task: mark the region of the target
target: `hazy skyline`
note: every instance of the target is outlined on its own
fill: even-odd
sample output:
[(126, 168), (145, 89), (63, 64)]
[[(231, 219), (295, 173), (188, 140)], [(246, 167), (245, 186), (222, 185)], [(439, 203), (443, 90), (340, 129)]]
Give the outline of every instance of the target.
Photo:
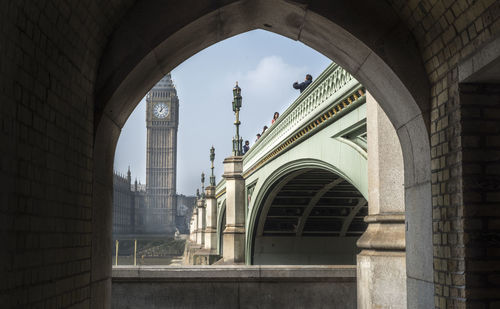
[[(212, 145), (216, 148), (215, 170), (216, 182), (220, 181), (223, 170), (222, 160), (231, 155), (231, 141), (234, 134), (234, 114), (231, 107), (232, 97), (232, 89), (237, 81), (242, 90), (243, 101), (240, 116), (240, 133), (244, 140), (249, 140), (251, 145), (254, 143), (256, 134), (261, 132), (264, 125), (270, 126), (274, 111), (282, 112), (299, 96), (299, 91), (292, 88), (292, 82), (302, 81), (307, 73), (311, 74), (315, 79), (332, 61), (303, 44), (275, 34), (261, 30), (255, 30), (222, 41), (196, 54), (175, 68), (171, 73), (179, 98), (179, 121), (177, 153), (177, 194), (192, 195), (201, 186), (200, 175), (202, 171), (207, 175), (206, 186), (210, 172), (209, 150)], [(143, 98), (131, 115), (122, 130), (115, 154), (115, 170), (124, 175), (130, 165), (133, 179), (137, 178), (141, 183), (145, 183), (146, 165), (146, 139), (145, 102)]]

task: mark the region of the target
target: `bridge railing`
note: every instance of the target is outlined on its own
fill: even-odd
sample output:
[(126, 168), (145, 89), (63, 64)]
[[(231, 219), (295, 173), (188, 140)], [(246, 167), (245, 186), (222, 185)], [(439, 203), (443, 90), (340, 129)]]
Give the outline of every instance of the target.
[[(277, 120), (274, 124), (270, 126), (257, 142), (253, 145), (244, 157), (243, 166), (244, 175), (254, 170), (265, 161), (265, 158), (269, 158), (284, 146), (283, 142), (290, 138), (295, 141), (294, 134), (302, 138), (302, 134), (296, 134), (313, 121), (314, 128), (316, 126), (314, 122), (317, 117), (326, 111), (330, 110), (331, 112), (325, 115), (327, 119), (341, 111), (353, 101), (357, 100), (358, 96), (354, 95), (354, 99), (343, 100), (348, 96), (362, 87), (356, 79), (345, 70), (333, 62), (315, 81), (308, 86), (290, 106)], [(365, 94), (361, 90), (360, 95)], [(309, 132), (308, 128), (305, 133)]]

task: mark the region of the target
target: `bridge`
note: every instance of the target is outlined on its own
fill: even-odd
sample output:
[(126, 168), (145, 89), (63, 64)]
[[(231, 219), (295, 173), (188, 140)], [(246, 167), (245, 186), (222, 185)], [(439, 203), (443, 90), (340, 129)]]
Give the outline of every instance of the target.
[[(206, 187), (205, 195), (199, 199), (191, 220), (189, 262), (193, 264), (300, 265), (357, 265), (358, 283), (359, 301), (373, 301), (373, 296), (387, 294), (386, 290), (397, 291), (398, 299), (390, 299), (391, 304), (405, 303), (406, 287), (403, 172), (402, 152), (395, 130), (364, 86), (337, 64), (332, 63), (287, 109), (250, 149), (244, 156), (225, 158), (223, 179), (215, 186)], [(380, 273), (377, 280), (385, 283), (376, 288), (366, 279), (376, 272)]]
[[(297, 249), (304, 246), (294, 243), (300, 239), (308, 243), (315, 242), (324, 248), (321, 244), (334, 239), (342, 238), (353, 252), (355, 245), (351, 234), (358, 234), (366, 228), (362, 217), (356, 216), (359, 211), (361, 216), (366, 215), (367, 184), (366, 123), (366, 91), (355, 79), (336, 64), (332, 64), (297, 99), (251, 148), (243, 158), (243, 177), (245, 181), (245, 260), (247, 264), (276, 263), (302, 264), (298, 256), (277, 259), (273, 262), (263, 257), (272, 258), (267, 253), (273, 243), (285, 243)], [(226, 203), (226, 184), (223, 180), (217, 187), (216, 194), (218, 207), (218, 239), (221, 240)], [(321, 258), (325, 256), (316, 250), (308, 254), (309, 258)], [(260, 248), (256, 258), (254, 248)], [(292, 253), (282, 248), (287, 255)], [(273, 241), (277, 236), (280, 241)]]

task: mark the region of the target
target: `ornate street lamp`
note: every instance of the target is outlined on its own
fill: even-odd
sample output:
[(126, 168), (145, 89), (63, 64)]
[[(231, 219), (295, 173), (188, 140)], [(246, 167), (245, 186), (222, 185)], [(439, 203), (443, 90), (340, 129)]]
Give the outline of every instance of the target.
[(233, 98), (232, 105), (233, 111), (235, 114), (235, 121), (234, 123), (236, 127), (236, 134), (232, 141), (233, 143), (233, 156), (240, 156), (243, 154), (242, 150), (242, 146), (243, 140), (239, 135), (239, 127), (240, 123), (239, 118), (239, 112), (242, 105), (242, 102), (241, 89), (238, 85), (237, 81), (236, 84), (234, 88), (233, 89)]
[(210, 186), (214, 186), (216, 185), (215, 181), (214, 170), (214, 166), (215, 152), (215, 148), (212, 146), (210, 150), (210, 154), (211, 168), (210, 185)]
[(202, 188), (201, 197), (204, 198), (205, 196), (205, 189), (204, 185), (205, 179), (205, 175), (202, 171), (201, 176), (201, 180)]

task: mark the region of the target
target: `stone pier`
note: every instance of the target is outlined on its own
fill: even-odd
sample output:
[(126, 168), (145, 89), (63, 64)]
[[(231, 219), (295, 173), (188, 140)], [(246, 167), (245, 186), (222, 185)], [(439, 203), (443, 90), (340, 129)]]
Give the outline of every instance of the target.
[(406, 268), (405, 243), (404, 170), (402, 152), (399, 141), (394, 128), (385, 114), (371, 95), (367, 92), (367, 113), (368, 151), (368, 181), (369, 213), (365, 220), (368, 224), (368, 228), (358, 241), (356, 245), (363, 250), (357, 255), (358, 308), (406, 308)]
[(196, 241), (196, 236), (195, 232), (196, 228), (195, 221), (194, 215), (195, 217), (194, 211), (193, 209), (193, 213), (190, 220), (189, 231), (190, 231), (189, 238), (190, 241), (195, 243)]
[(224, 263), (245, 263), (245, 201), (244, 190), (245, 183), (242, 175), (243, 165), (243, 161), (242, 157), (236, 156), (224, 159), (224, 174), (223, 176), (226, 180), (226, 225), (223, 234), (223, 255)]
[(193, 225), (194, 229), (191, 231), (192, 239), (193, 243), (197, 243), (198, 231), (198, 210), (196, 204), (193, 211)]
[(205, 205), (206, 203), (205, 215), (206, 219), (205, 222), (206, 226), (205, 231), (205, 243), (204, 245), (205, 249), (216, 252), (217, 246), (217, 203), (215, 195), (215, 186), (208, 186), (205, 190), (206, 196)]
[(197, 239), (196, 243), (200, 246), (202, 247), (204, 246), (205, 238), (205, 203), (204, 199), (201, 198), (197, 200), (197, 213), (198, 217), (197, 222)]

